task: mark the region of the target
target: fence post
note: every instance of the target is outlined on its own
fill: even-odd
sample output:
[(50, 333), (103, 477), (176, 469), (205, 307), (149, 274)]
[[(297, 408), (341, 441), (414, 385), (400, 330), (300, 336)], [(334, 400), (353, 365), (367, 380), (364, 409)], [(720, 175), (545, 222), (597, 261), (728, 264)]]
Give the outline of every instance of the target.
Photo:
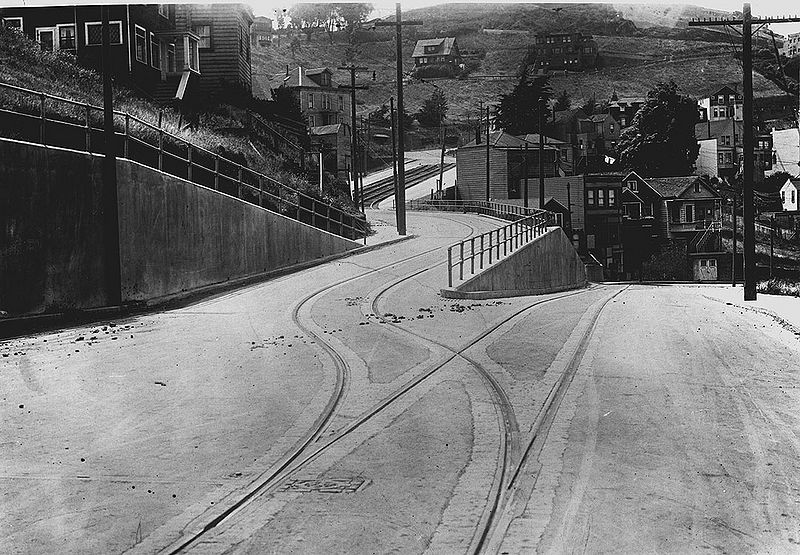
[(40, 142), (43, 146), (45, 143), (45, 135), (46, 117), (45, 106), (46, 96), (44, 93), (40, 93)]
[(451, 246), (449, 247), (448, 248), (448, 287), (452, 288), (452, 246)]
[(90, 106), (88, 103), (85, 105), (86, 135), (85, 146), (87, 152), (91, 152), (91, 123)]
[[(331, 221), (330, 212), (331, 208), (330, 204), (326, 204), (326, 228), (325, 226), (326, 231), (330, 232), (330, 225)], [(365, 236), (365, 240), (366, 238), (366, 228), (365, 228), (364, 232)]]
[(237, 194), (237, 198), (241, 199), (242, 197), (242, 169), (241, 165), (238, 169), (238, 179)]
[(215, 155), (214, 174), (214, 188), (215, 190), (219, 190), (219, 155)]
[(163, 169), (163, 131), (159, 128), (158, 150), (159, 148), (158, 159), (158, 168), (161, 172)]
[(187, 143), (187, 156), (188, 160), (187, 175), (187, 179), (192, 182), (193, 172), (193, 151), (191, 143)]
[(126, 112), (125, 117), (125, 127), (124, 134), (125, 132), (124, 141), (124, 158), (129, 159), (129, 142), (130, 120), (130, 116)]

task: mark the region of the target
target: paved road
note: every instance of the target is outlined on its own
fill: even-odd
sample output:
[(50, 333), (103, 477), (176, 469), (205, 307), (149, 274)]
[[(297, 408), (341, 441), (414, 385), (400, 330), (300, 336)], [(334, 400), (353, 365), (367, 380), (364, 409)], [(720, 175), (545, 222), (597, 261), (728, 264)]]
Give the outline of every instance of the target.
[(499, 224), (470, 214), (409, 214), (409, 231), (419, 238), (210, 299), (182, 309), (0, 343), (0, 412), (5, 426), (0, 441), (0, 553), (123, 552), (262, 553), (487, 552), (791, 552), (800, 550), (798, 379), (800, 344), (795, 335), (766, 315), (750, 312), (713, 298), (714, 287), (595, 286), (575, 292), (485, 302), (446, 301), (437, 294), (445, 279), (442, 246)]

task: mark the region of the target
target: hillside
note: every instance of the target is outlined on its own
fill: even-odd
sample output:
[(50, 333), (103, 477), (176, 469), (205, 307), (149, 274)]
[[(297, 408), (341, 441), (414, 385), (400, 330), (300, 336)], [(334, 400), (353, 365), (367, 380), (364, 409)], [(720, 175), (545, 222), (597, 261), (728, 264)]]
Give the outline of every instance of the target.
[[(457, 36), (460, 48), (479, 66), (466, 80), (411, 81), (404, 87), (407, 111), (414, 114), (437, 87), (445, 91), (449, 104), (449, 119), (459, 121), (477, 118), (480, 103), (494, 103), (513, 88), (517, 72), (536, 31), (590, 31), (598, 42), (602, 68), (596, 72), (551, 76), (553, 91), (567, 90), (576, 104), (594, 95), (598, 99), (608, 99), (614, 92), (622, 96), (643, 96), (659, 81), (674, 80), (687, 95), (698, 95), (714, 84), (742, 82), (742, 71), (729, 44), (715, 41), (662, 38), (644, 35), (633, 22), (609, 4), (449, 4), (408, 11), (403, 17), (423, 20), (424, 26), (404, 29), (404, 66), (407, 73), (412, 69), (411, 53), (417, 39), (449, 35)], [(369, 90), (358, 92), (357, 112), (364, 114), (387, 102), (395, 93), (394, 39), (388, 31), (360, 32), (356, 45), (349, 45), (345, 36), (336, 36), (333, 44), (321, 33), (308, 42), (302, 35), (292, 51), (290, 38), (284, 37), (279, 46), (253, 50), (254, 69), (259, 79), (285, 71), (286, 66), (331, 67), (352, 63), (370, 68), (359, 75), (358, 83), (370, 86)], [(665, 29), (683, 17), (695, 17), (699, 12), (686, 6), (677, 6), (675, 19), (665, 19), (669, 13), (662, 7), (649, 21)], [(782, 94), (778, 87), (757, 73), (753, 78), (756, 98)], [(499, 34), (482, 32), (482, 29), (504, 29), (529, 32)], [(337, 77), (340, 83), (347, 83), (350, 75), (341, 71)]]

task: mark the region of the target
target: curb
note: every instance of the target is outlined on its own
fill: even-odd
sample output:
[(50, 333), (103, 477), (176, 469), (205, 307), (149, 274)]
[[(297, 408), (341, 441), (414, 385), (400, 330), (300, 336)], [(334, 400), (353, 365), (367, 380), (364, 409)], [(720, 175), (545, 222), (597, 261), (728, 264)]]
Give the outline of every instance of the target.
[(321, 265), (336, 260), (369, 252), (418, 237), (412, 234), (373, 245), (364, 246), (340, 253), (229, 281), (209, 285), (199, 288), (145, 301), (136, 301), (117, 306), (102, 307), (47, 314), (41, 314), (8, 318), (0, 318), (0, 340), (10, 339), (33, 333), (72, 327), (89, 323), (169, 309), (179, 308), (208, 297), (225, 292), (259, 283)]

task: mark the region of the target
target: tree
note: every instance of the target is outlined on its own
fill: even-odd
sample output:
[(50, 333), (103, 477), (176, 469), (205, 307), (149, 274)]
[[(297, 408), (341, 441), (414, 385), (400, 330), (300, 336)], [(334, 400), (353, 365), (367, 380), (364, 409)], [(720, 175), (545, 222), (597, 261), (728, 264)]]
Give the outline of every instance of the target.
[(598, 106), (596, 99), (593, 95), (585, 101), (581, 106), (581, 109), (588, 115), (594, 114)]
[(547, 103), (552, 95), (548, 77), (541, 77), (532, 79), (524, 75), (511, 93), (502, 96), (495, 120), (496, 125), (514, 135), (539, 131), (539, 111), (543, 110), (543, 117), (546, 121), (547, 109)]
[(284, 118), (306, 124), (306, 118), (303, 114), (298, 100), (289, 88), (281, 86), (272, 90), (272, 105), (273, 113)]
[(339, 18), (347, 29), (352, 41), (355, 33), (357, 26), (362, 23), (373, 10), (373, 5), (368, 3), (345, 3), (343, 4), (337, 4), (337, 8), (336, 12)]
[(646, 176), (690, 175), (700, 150), (695, 136), (694, 127), (699, 119), (696, 104), (690, 97), (679, 94), (675, 82), (666, 83), (660, 83), (648, 93), (647, 100), (635, 115), (631, 126), (622, 132), (618, 147), (621, 165), (627, 169), (632, 169)]
[(554, 108), (557, 111), (561, 111), (568, 110), (571, 106), (571, 96), (566, 90), (562, 90), (557, 96)]
[(417, 115), (417, 121), (424, 127), (432, 127), (439, 126), (446, 115), (448, 108), (448, 103), (443, 91), (436, 89), (424, 102)]

